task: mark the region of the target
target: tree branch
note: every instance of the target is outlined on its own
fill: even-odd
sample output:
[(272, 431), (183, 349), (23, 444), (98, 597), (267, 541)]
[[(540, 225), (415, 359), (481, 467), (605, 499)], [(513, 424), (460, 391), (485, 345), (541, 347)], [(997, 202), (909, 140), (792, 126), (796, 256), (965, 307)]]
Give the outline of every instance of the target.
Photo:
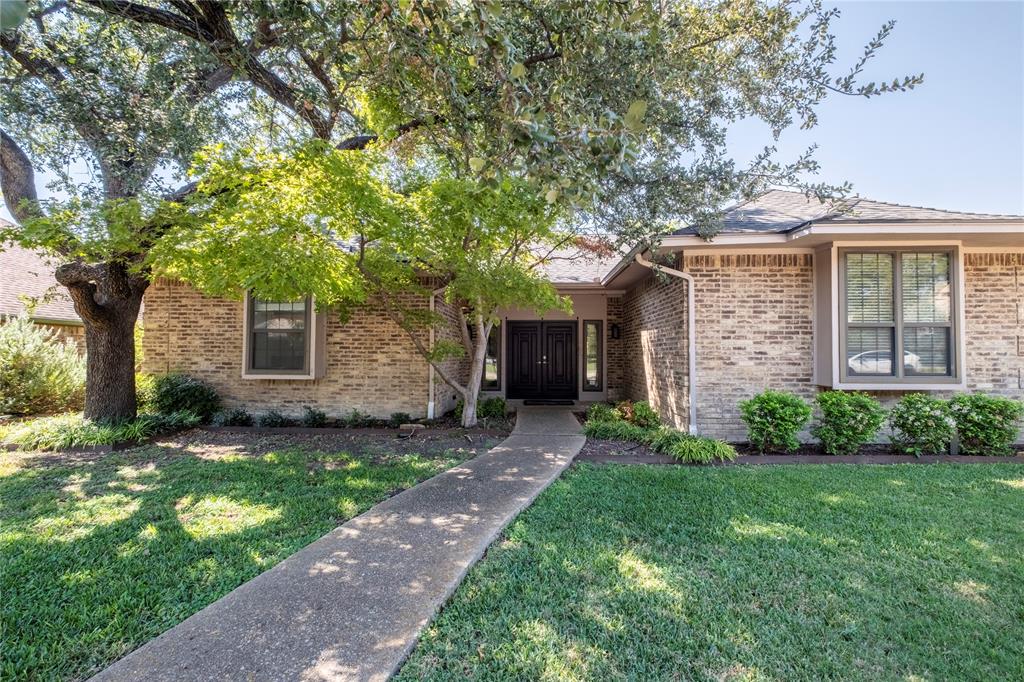
[(20, 224), (42, 214), (38, 200), (34, 178), (34, 171), (29, 158), (16, 142), (4, 131), (0, 128), (0, 191), (11, 214)]

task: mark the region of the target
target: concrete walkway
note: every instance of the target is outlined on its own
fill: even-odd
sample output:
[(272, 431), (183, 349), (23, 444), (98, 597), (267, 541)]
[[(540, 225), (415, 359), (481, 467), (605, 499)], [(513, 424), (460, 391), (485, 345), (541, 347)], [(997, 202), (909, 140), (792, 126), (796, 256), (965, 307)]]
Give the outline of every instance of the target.
[(520, 407), (513, 435), (487, 453), (394, 496), (349, 521), (104, 670), (92, 680), (249, 680), (384, 680), (394, 673), (414, 646), (417, 637), (501, 530), (565, 469), (586, 441), (569, 409)]

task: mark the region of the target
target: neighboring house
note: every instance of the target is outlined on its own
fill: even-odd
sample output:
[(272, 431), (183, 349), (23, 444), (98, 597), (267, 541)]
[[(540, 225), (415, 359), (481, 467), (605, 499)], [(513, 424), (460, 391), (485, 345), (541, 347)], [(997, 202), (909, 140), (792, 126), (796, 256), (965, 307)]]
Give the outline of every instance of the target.
[(36, 304), (31, 314), (33, 321), (57, 332), (61, 337), (75, 341), (81, 351), (85, 353), (85, 336), (83, 323), (75, 311), (73, 304), (64, 287), (58, 285), (54, 278), (55, 266), (39, 254), (13, 244), (2, 244), (0, 248), (0, 319), (21, 315), (26, 313), (25, 300), (34, 300)]
[[(775, 190), (726, 211), (721, 232), (709, 242), (688, 228), (663, 237), (659, 260), (672, 266), (656, 277), (650, 267), (650, 254), (633, 253), (614, 262), (552, 261), (547, 273), (559, 290), (573, 300), (573, 315), (553, 314), (541, 319), (528, 310), (504, 310), (491, 342), (482, 392), (510, 398), (585, 401), (646, 399), (674, 426), (732, 440), (745, 437), (737, 403), (766, 388), (793, 391), (809, 399), (822, 388), (864, 389), (889, 402), (907, 391), (979, 391), (1024, 398), (1024, 217), (974, 214), (912, 207), (858, 199), (826, 205), (797, 193)], [(295, 412), (309, 404), (336, 414), (355, 409), (382, 417), (400, 411), (417, 416), (443, 413), (455, 404), (454, 392), (435, 377), (400, 330), (372, 306), (361, 309), (343, 325), (335, 315), (320, 314), (309, 304), (209, 299), (180, 283), (159, 280), (146, 293), (145, 370), (183, 370), (213, 382), (229, 404)], [(439, 298), (421, 305), (434, 306), (453, 323), (438, 333), (456, 339), (455, 316)]]

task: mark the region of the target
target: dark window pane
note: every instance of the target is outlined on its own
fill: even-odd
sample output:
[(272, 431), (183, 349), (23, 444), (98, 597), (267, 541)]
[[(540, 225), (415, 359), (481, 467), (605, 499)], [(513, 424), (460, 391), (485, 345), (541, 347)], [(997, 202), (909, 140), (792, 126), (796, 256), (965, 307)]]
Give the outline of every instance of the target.
[(847, 335), (846, 358), (848, 375), (853, 376), (892, 376), (896, 372), (892, 361), (894, 340), (894, 332), (892, 328), (849, 328)]
[(589, 321), (584, 323), (584, 388), (590, 390), (600, 390), (601, 384), (601, 368), (602, 352), (601, 323), (597, 321)]
[(909, 327), (904, 329), (904, 373), (908, 376), (949, 376), (953, 373), (950, 352), (950, 329), (946, 327)]
[(499, 367), (499, 361), (501, 330), (500, 325), (495, 324), (492, 328), (488, 339), (487, 350), (485, 359), (484, 372), (482, 380), (482, 388), (489, 390), (496, 390), (500, 388)]
[(251, 369), (259, 371), (289, 371), (300, 372), (306, 369), (306, 354), (308, 346), (306, 332), (310, 310), (308, 299), (296, 301), (272, 301), (253, 299), (252, 305), (251, 352)]
[(881, 253), (848, 253), (846, 257), (846, 277), (847, 315), (849, 323), (869, 323), (890, 322), (894, 320), (893, 275), (893, 255)]
[(951, 281), (950, 276), (950, 256), (946, 253), (906, 253), (901, 255), (901, 296), (904, 322), (950, 322)]

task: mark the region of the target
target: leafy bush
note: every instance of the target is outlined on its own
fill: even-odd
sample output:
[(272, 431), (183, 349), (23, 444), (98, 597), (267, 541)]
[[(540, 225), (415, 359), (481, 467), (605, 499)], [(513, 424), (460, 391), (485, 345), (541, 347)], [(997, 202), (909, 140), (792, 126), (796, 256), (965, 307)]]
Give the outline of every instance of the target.
[(957, 430), (961, 453), (969, 455), (1013, 455), (1012, 447), (1017, 435), (1019, 422), (1024, 414), (1024, 403), (1012, 399), (975, 393), (957, 395), (950, 402), (950, 408)]
[(623, 400), (615, 405), (615, 411), (619, 419), (631, 423), (634, 421), (634, 407), (632, 401), (628, 400)]
[(194, 412), (206, 423), (220, 408), (220, 399), (215, 389), (204, 381), (181, 373), (170, 373), (158, 376), (154, 379), (152, 406), (158, 413), (168, 414), (185, 410)]
[(806, 426), (812, 415), (812, 409), (804, 400), (790, 393), (768, 390), (748, 400), (740, 401), (741, 416), (747, 427), (748, 441), (762, 452), (784, 451), (789, 452), (799, 448), (798, 432)]
[(659, 416), (647, 402), (643, 401), (633, 402), (633, 412), (631, 422), (634, 424), (643, 428), (657, 428), (662, 424)]
[(903, 396), (889, 412), (888, 422), (893, 432), (890, 438), (893, 445), (900, 452), (916, 456), (947, 453), (954, 433), (954, 425), (948, 402), (920, 393), (913, 393)]
[(477, 412), (478, 417), (488, 419), (502, 419), (506, 416), (507, 410), (507, 405), (505, 399), (501, 397), (491, 397), (478, 403)]
[(144, 414), (135, 419), (115, 424), (110, 424), (85, 420), (80, 413), (65, 414), (26, 421), (15, 426), (5, 433), (4, 442), (16, 445), (24, 449), (55, 450), (98, 445), (111, 445), (124, 442), (140, 442), (150, 437), (193, 427), (202, 422), (197, 415), (188, 410), (169, 414)]
[(32, 322), (27, 316), (18, 316), (0, 325), (0, 414), (12, 414), (27, 415), (51, 413), (81, 408), (84, 400), (85, 380), (85, 361), (72, 341), (62, 341), (55, 332)]
[(151, 412), (155, 411), (154, 403), (156, 376), (152, 374), (148, 374), (137, 372), (135, 378), (137, 405), (139, 412)]
[(322, 428), (326, 426), (327, 422), (327, 416), (325, 412), (306, 405), (300, 421), (302, 426), (310, 428)]
[[(505, 399), (500, 397), (493, 397), (478, 401), (476, 410), (478, 418), (493, 418), (497, 419), (504, 418), (507, 413), (507, 405)], [(454, 411), (454, 415), (456, 419), (461, 420), (464, 408), (464, 401), (459, 399), (456, 404)]]
[(845, 455), (857, 453), (861, 446), (871, 441), (877, 433), (885, 418), (885, 410), (875, 398), (861, 392), (828, 391), (817, 394), (816, 402), (822, 416), (811, 430), (812, 435), (821, 442), (826, 453), (833, 455)]
[(254, 426), (254, 417), (243, 408), (238, 407), (222, 411), (213, 417), (213, 423), (218, 426)]
[(282, 414), (275, 410), (271, 410), (258, 417), (258, 425), (262, 427), (286, 427), (295, 425), (295, 420)]
[(586, 414), (586, 420), (589, 422), (606, 422), (618, 420), (619, 416), (614, 408), (610, 405), (606, 403), (594, 403), (588, 407)]
[(345, 425), (350, 428), (362, 428), (374, 426), (379, 422), (370, 415), (361, 412), (357, 409), (353, 409), (349, 415), (342, 420)]
[(389, 420), (389, 425), (394, 428), (397, 428), (404, 424), (412, 422), (412, 417), (408, 413), (400, 412), (391, 413)]

